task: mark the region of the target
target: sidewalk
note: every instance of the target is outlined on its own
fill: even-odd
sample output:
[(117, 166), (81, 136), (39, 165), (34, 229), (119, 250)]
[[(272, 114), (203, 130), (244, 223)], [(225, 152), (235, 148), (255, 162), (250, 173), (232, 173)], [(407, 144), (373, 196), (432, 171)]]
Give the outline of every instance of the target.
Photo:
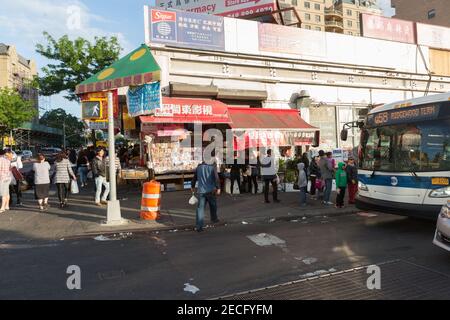
[[(129, 224), (118, 227), (107, 227), (100, 225), (106, 218), (106, 208), (100, 208), (94, 205), (93, 201), (94, 189), (83, 189), (79, 195), (74, 195), (69, 201), (69, 206), (63, 210), (59, 208), (56, 195), (50, 197), (51, 208), (45, 213), (40, 212), (34, 199), (33, 191), (29, 191), (24, 194), (24, 207), (14, 209), (4, 214), (0, 214), (0, 243), (5, 242), (35, 240), (59, 240), (72, 238), (121, 233), (164, 230), (177, 230), (192, 229), (195, 224), (195, 207), (189, 206), (188, 201), (191, 195), (189, 191), (171, 192), (163, 193), (162, 202), (161, 219), (156, 222), (152, 221), (143, 221), (139, 218), (141, 195), (140, 186), (129, 186), (119, 188), (118, 196), (121, 201), (122, 217), (129, 220)], [(224, 224), (243, 224), (259, 222), (273, 222), (279, 220), (296, 220), (304, 217), (341, 215), (359, 212), (353, 205), (340, 210), (325, 206), (319, 201), (309, 200), (309, 206), (301, 209), (298, 204), (298, 193), (280, 193), (281, 204), (264, 204), (262, 195), (250, 195), (246, 194), (233, 196), (223, 195), (218, 198), (219, 217)], [(209, 222), (209, 212), (207, 208), (205, 221)]]

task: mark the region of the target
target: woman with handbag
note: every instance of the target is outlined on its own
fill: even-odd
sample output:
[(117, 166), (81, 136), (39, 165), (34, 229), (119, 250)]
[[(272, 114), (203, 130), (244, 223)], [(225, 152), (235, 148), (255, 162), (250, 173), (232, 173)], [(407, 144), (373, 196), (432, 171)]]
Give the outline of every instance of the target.
[(69, 195), (71, 179), (76, 181), (76, 177), (72, 169), (72, 166), (65, 153), (62, 152), (56, 156), (55, 169), (55, 181), (54, 181), (57, 186), (58, 196), (60, 204), (60, 208), (63, 208), (67, 206), (68, 196)]

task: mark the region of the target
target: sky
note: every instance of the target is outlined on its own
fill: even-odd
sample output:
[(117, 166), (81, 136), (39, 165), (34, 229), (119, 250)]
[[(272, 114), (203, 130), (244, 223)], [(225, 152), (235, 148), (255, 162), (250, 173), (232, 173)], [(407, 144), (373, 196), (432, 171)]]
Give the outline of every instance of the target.
[[(35, 60), (39, 69), (50, 62), (35, 52), (36, 43), (45, 43), (42, 33), (47, 30), (53, 37), (58, 38), (66, 34), (72, 39), (82, 37), (93, 40), (95, 36), (117, 36), (123, 49), (122, 55), (127, 54), (144, 42), (144, 32), (143, 5), (154, 5), (154, 0), (31, 0), (0, 0), (0, 42), (10, 45), (15, 45), (19, 54), (29, 59)], [(50, 98), (41, 98), (40, 107), (48, 109), (62, 108), (80, 118), (81, 112), (78, 103), (69, 101), (63, 98), (64, 93)], [(385, 11), (386, 15), (392, 15), (390, 8), (390, 0), (378, 0), (380, 5)], [(79, 13), (80, 20), (73, 19), (75, 13)]]

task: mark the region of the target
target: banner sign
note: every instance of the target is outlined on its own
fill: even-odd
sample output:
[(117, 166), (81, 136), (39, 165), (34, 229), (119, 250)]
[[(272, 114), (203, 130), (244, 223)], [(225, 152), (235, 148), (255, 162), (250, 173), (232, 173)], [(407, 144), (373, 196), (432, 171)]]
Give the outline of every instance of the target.
[(156, 6), (163, 9), (173, 9), (182, 10), (190, 12), (210, 14), (215, 15), (236, 18), (254, 16), (260, 15), (264, 13), (274, 11), (276, 7), (276, 0), (199, 0), (156, 0)]
[(259, 50), (262, 51), (278, 53), (287, 53), (299, 55), (308, 55), (318, 57), (324, 57), (327, 51), (326, 40), (326, 33), (311, 32), (308, 30), (297, 28), (292, 28), (279, 25), (264, 23), (259, 23), (258, 29), (259, 35)]
[(174, 11), (166, 11), (146, 7), (150, 12), (145, 17), (151, 21), (146, 21), (146, 39), (151, 43), (159, 43), (173, 46), (209, 50), (225, 51), (224, 21), (223, 17), (188, 12)]
[(426, 105), (412, 107), (408, 107), (400, 108), (388, 111), (368, 115), (367, 123), (369, 127), (384, 126), (405, 123), (433, 120), (438, 119), (440, 112), (442, 104), (432, 104)]
[(450, 50), (450, 28), (438, 26), (417, 23), (417, 36), (418, 44), (438, 49), (443, 49)]
[(411, 21), (406, 21), (397, 19), (393, 19), (381, 16), (366, 14), (361, 14), (361, 35), (364, 37), (408, 43), (412, 44), (416, 44), (415, 27), (415, 23)]
[(315, 132), (296, 131), (266, 130), (248, 130), (244, 131), (234, 130), (235, 140), (234, 149), (237, 151), (253, 148), (280, 146), (311, 146), (314, 142), (315, 136)]
[(152, 82), (154, 83), (147, 84), (137, 87), (130, 87), (127, 94), (127, 103), (129, 115), (132, 117), (136, 117), (142, 115), (150, 114), (160, 107), (161, 101), (161, 97), (160, 82)]

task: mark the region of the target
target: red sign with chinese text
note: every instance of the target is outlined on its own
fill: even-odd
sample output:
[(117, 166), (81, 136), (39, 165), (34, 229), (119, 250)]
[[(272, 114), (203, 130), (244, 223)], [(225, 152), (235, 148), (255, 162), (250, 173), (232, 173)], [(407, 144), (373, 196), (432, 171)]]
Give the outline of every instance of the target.
[(416, 38), (415, 23), (411, 21), (408, 21), (367, 14), (361, 14), (361, 21), (362, 19), (361, 28), (361, 35), (365, 37), (408, 43), (412, 44), (416, 44)]

